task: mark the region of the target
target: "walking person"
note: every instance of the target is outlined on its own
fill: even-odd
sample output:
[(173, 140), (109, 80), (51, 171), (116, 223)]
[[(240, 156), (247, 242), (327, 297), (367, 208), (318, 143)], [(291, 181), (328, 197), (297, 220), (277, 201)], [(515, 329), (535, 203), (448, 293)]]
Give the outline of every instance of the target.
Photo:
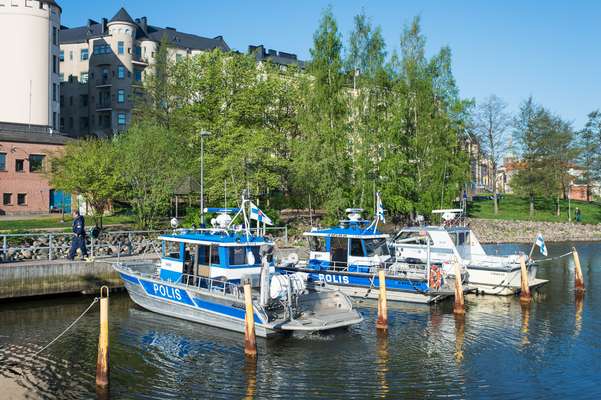
[(73, 219), (72, 230), (75, 235), (72, 241), (68, 256), (68, 259), (72, 261), (77, 253), (77, 249), (80, 249), (83, 257), (86, 258), (88, 255), (86, 246), (85, 221), (83, 217), (77, 209), (73, 213)]
[(576, 222), (580, 222), (581, 220), (581, 212), (579, 208), (576, 208), (575, 215)]

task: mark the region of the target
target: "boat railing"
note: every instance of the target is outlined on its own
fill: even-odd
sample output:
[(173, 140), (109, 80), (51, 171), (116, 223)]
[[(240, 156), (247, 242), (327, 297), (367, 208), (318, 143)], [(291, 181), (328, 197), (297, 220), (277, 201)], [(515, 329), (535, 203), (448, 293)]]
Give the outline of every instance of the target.
[(331, 262), (327, 270), (335, 272), (360, 272), (373, 274), (377, 274), (379, 270), (384, 269), (388, 276), (406, 276), (407, 273), (422, 274), (426, 274), (426, 264), (406, 263), (398, 263), (394, 261), (376, 262), (377, 261), (363, 262), (361, 264), (344, 262), (340, 261)]
[(189, 287), (207, 290), (212, 293), (220, 293), (223, 295), (234, 295), (238, 300), (241, 296), (241, 292), (238, 285), (219, 279), (211, 278), (188, 274), (182, 274), (179, 283)]

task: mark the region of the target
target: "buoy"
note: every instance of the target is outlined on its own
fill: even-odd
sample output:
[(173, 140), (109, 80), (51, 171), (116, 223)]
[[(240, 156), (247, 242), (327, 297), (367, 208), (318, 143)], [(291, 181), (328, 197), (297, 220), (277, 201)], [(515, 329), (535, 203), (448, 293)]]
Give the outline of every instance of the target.
[(522, 254), (520, 257), (521, 277), (521, 284), (520, 301), (524, 303), (529, 303), (532, 299), (529, 286), (528, 279), (528, 273), (525, 260), (525, 255)]
[(578, 253), (575, 247), (573, 247), (573, 256), (575, 267), (575, 290), (581, 292), (585, 290), (585, 289), (583, 277)]
[(109, 300), (109, 290), (107, 286), (102, 286), (100, 290), (100, 330), (98, 346), (97, 371), (96, 372), (96, 385), (100, 387), (105, 387), (109, 385), (109, 334), (108, 330), (109, 326), (108, 318)]
[(378, 311), (378, 315), (376, 325), (377, 330), (382, 332), (387, 331), (388, 327), (387, 320), (387, 306), (386, 289), (385, 272), (382, 268), (378, 273), (379, 285)]
[(454, 307), (453, 310), (454, 314), (461, 315), (465, 314), (465, 309), (463, 291), (461, 274), (459, 262), (455, 258), (454, 263), (455, 281)]
[(254, 309), (252, 301), (252, 296), (250, 283), (248, 281), (244, 283), (245, 311), (245, 346), (244, 350), (247, 357), (256, 358), (257, 354), (256, 347), (255, 328), (254, 323)]

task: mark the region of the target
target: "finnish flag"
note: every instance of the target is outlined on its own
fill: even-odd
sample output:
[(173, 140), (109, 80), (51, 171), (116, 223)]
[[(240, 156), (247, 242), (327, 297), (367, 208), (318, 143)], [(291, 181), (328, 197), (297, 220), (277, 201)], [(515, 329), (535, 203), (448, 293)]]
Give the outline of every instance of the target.
[(382, 223), (386, 223), (384, 214), (385, 210), (384, 210), (381, 198), (380, 192), (376, 192), (376, 201), (377, 205), (376, 206), (376, 210), (377, 216)]
[(545, 256), (547, 256), (548, 255), (547, 248), (546, 248), (543, 236), (541, 233), (538, 233), (535, 244), (539, 247), (540, 253)]
[(252, 202), (250, 202), (250, 219), (256, 220), (260, 222), (264, 223), (268, 225), (273, 225), (273, 223), (271, 219), (261, 210)]

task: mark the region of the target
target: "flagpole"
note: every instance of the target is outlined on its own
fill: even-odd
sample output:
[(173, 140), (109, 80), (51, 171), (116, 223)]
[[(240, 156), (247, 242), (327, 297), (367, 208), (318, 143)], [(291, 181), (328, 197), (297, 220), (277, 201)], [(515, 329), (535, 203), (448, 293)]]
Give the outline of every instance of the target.
[(532, 254), (536, 245), (536, 243), (538, 235), (537, 236), (535, 239), (533, 244), (532, 245), (529, 255), (529, 260), (532, 256)]

